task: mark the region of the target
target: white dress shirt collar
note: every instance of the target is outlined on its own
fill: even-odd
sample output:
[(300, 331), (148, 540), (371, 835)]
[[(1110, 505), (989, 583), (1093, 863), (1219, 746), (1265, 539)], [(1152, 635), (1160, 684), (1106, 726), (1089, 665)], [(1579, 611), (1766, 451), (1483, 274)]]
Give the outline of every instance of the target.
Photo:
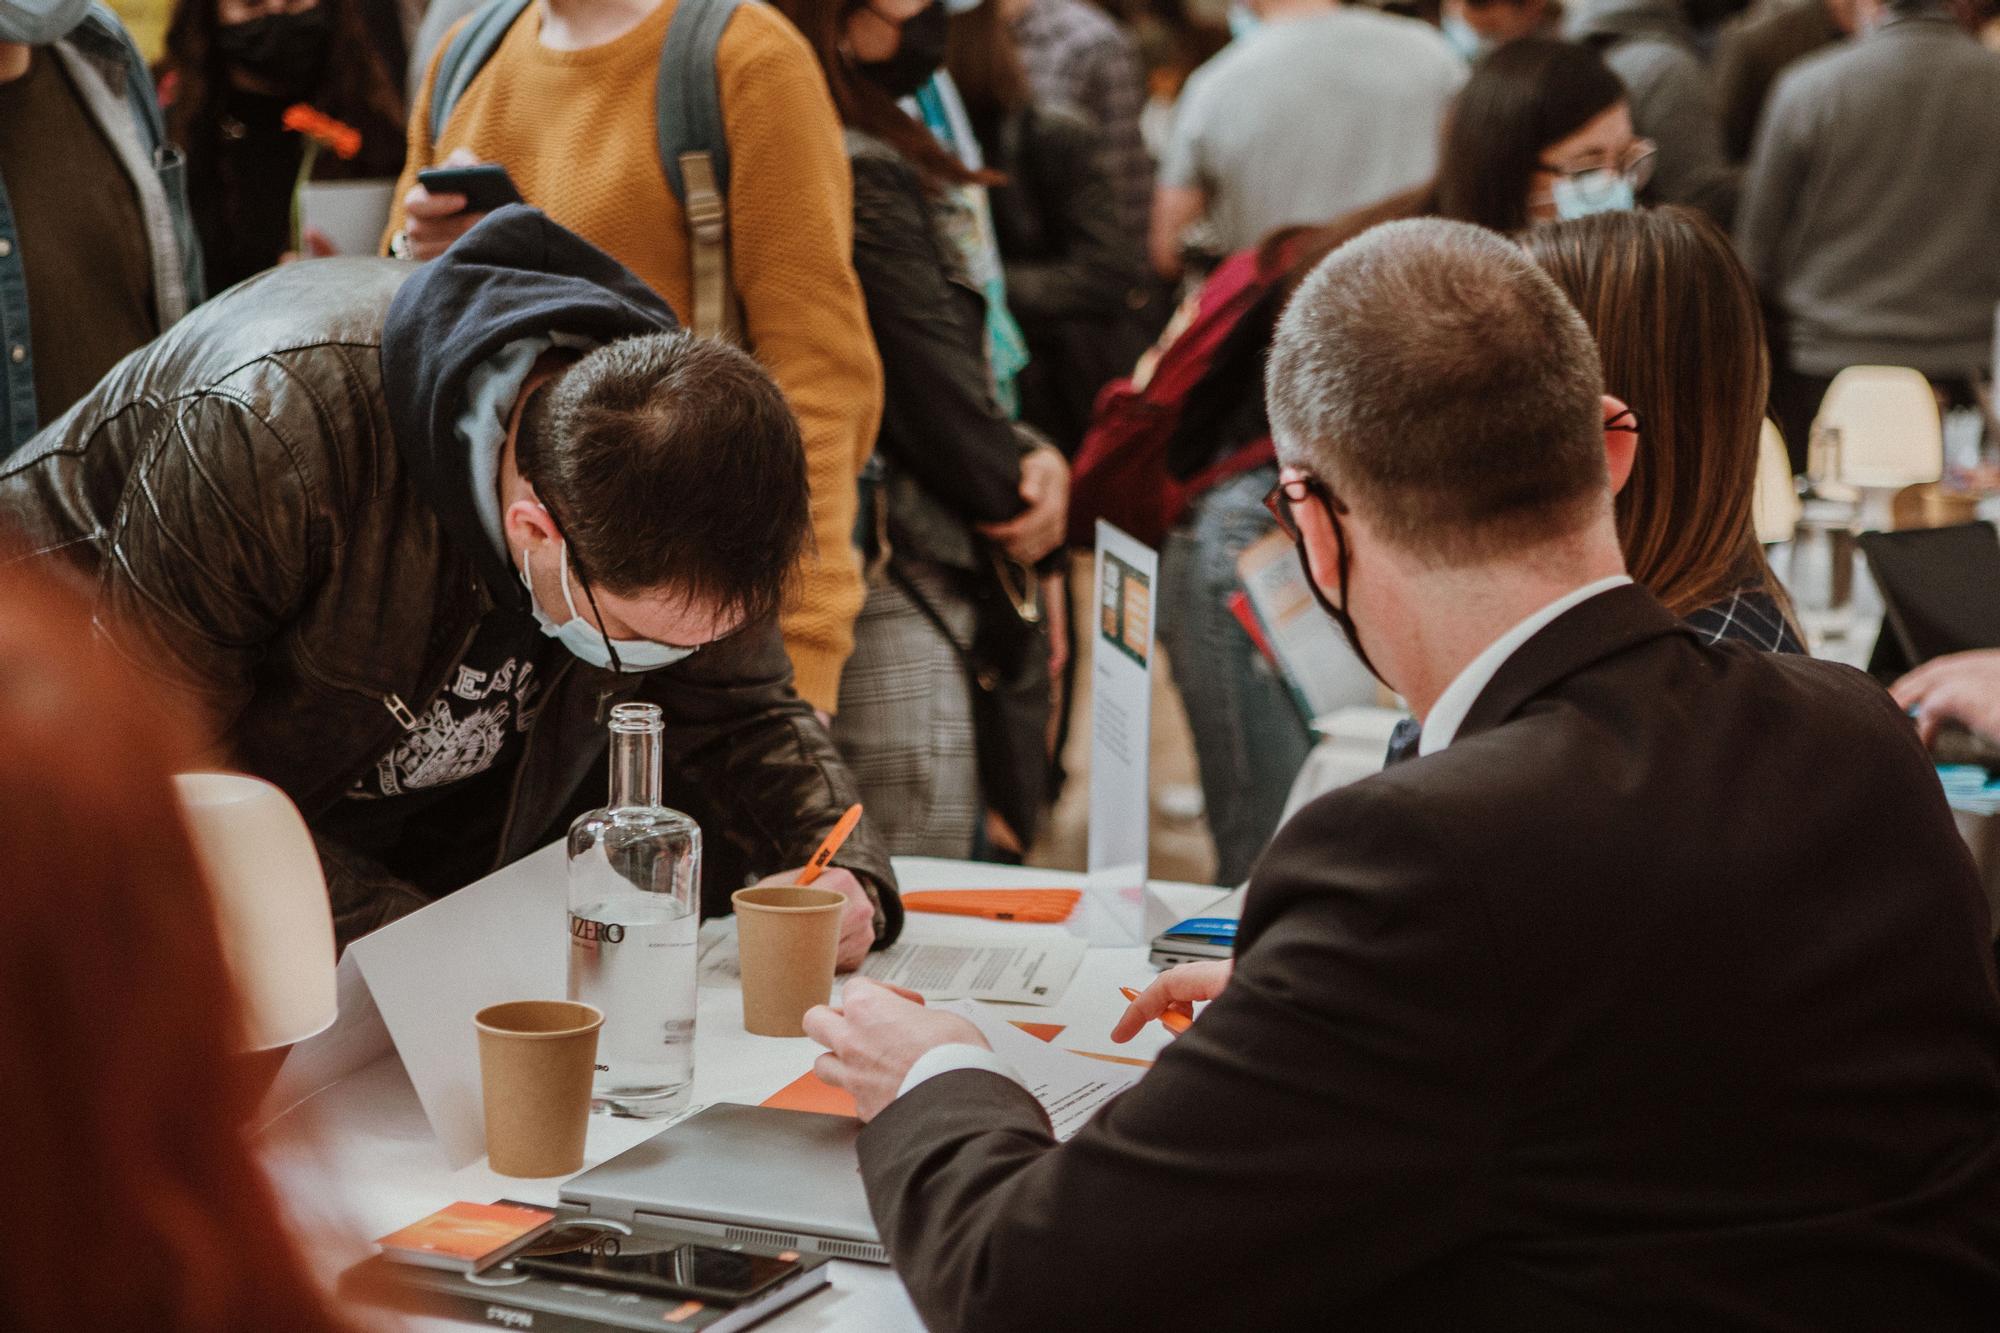
[(1579, 587), (1543, 606), (1493, 641), (1454, 678), (1439, 696), (1423, 723), (1418, 751), (1420, 756), (1439, 752), (1451, 743), (1477, 699), (1501, 668), (1529, 639), (1565, 612), (1600, 593), (1634, 582), (1628, 575), (1619, 574)]

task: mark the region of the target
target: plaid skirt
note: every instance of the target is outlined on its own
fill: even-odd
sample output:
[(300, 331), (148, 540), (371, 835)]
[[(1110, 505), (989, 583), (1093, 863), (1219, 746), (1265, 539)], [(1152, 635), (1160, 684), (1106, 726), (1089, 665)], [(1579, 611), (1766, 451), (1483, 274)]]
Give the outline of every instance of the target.
[[(843, 671), (833, 737), (860, 788), (869, 824), (893, 854), (969, 858), (984, 819), (970, 690), (961, 661), (933, 624), (883, 572), (871, 579), (855, 629), (855, 648)], [(976, 610), (947, 568), (899, 557), (898, 567), (963, 644), (971, 641)]]

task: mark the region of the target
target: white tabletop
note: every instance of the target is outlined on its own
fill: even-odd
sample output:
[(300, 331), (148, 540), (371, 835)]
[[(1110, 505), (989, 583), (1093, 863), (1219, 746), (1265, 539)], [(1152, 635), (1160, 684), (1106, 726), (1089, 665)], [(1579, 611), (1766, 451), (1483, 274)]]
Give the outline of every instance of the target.
[[(483, 1160), (453, 1172), (434, 1137), (399, 1058), (392, 1053), (375, 1058), (266, 1127), (265, 1157), (326, 1279), (373, 1252), (369, 1241), (458, 1200), (485, 1202), (505, 1197), (552, 1206), (565, 1179), (519, 1180), (492, 1173)], [(742, 1029), (739, 992), (726, 975), (705, 977), (699, 999), (693, 1103), (760, 1102), (809, 1070), (819, 1048), (807, 1039), (754, 1038)], [(1157, 1024), (1122, 1048), (1109, 1043), (1109, 1028), (1126, 1005), (1117, 988), (1144, 985), (1152, 974), (1142, 947), (1092, 948), (1060, 1002), (1051, 1006), (994, 1006), (1012, 1019), (1064, 1025), (1063, 1046), (1147, 1058), (1169, 1039)], [(830, 1292), (813, 1296), (761, 1327), (777, 1330), (918, 1330), (922, 1327), (900, 1284), (886, 1267), (835, 1261)], [(906, 890), (986, 885), (1081, 887), (1081, 875), (921, 859), (901, 859), (896, 868)], [(904, 937), (913, 939), (1018, 938), (1065, 929), (912, 913)], [(658, 1122), (592, 1117), (584, 1168), (595, 1166), (660, 1131)], [(1172, 915), (1194, 915), (1223, 891), (1198, 886), (1156, 886), (1154, 891)], [(440, 1319), (410, 1319), (403, 1327), (444, 1330), (464, 1325)]]

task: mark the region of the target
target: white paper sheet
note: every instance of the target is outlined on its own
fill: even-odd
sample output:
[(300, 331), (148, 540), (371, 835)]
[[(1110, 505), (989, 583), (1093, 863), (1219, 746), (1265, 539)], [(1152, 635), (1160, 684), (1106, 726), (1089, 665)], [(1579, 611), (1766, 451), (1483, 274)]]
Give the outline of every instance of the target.
[(1138, 1067), (1085, 1058), (1026, 1034), (992, 1011), (961, 1002), (939, 1006), (969, 1019), (979, 1027), (992, 1049), (1012, 1066), (1049, 1115), (1053, 1132), (1058, 1141), (1066, 1141), (1083, 1127), (1094, 1114), (1111, 1099), (1137, 1082), (1146, 1072)]
[(1045, 938), (1003, 943), (972, 939), (903, 941), (870, 957), (862, 970), (863, 975), (914, 990), (931, 1000), (974, 999), (1015, 1004), (1054, 1005), (1061, 1000), (1088, 949), (1085, 941), (1071, 937)]

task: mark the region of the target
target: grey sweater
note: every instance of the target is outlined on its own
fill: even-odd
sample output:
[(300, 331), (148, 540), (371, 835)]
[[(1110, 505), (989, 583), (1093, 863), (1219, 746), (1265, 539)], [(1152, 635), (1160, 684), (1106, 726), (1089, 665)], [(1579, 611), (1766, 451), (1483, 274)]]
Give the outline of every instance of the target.
[(1831, 375), (1851, 364), (1908, 365), (1934, 377), (1963, 376), (1990, 356), (2000, 287), (2000, 55), (1988, 52), (1940, 13), (1895, 17), (1873, 34), (1809, 58), (1781, 77), (1756, 139), (1737, 231), (1738, 248), (1762, 287), (1790, 319), (1791, 366), (1804, 374)]

